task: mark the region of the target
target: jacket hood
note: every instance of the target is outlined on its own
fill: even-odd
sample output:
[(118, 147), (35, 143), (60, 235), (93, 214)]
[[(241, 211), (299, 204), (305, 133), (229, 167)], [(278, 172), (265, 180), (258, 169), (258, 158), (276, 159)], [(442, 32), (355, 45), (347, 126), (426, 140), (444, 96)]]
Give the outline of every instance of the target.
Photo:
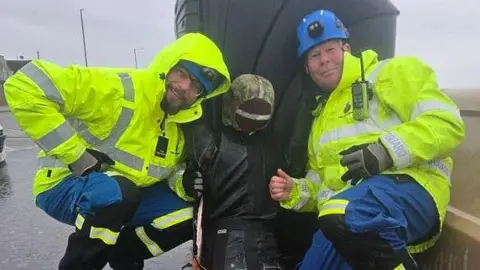
[(182, 115), (191, 113), (192, 110), (201, 111), (201, 103), (202, 101), (224, 93), (229, 89), (231, 83), (229, 71), (223, 58), (223, 54), (213, 41), (204, 35), (199, 33), (188, 33), (169, 44), (158, 53), (147, 69), (148, 73), (158, 74), (157, 78), (161, 81), (160, 93), (163, 97), (165, 90), (165, 78), (169, 71), (173, 67), (181, 60), (187, 60), (195, 63), (215, 70), (221, 74), (225, 79), (223, 83), (216, 88), (210, 93), (198, 99), (189, 109), (178, 112), (173, 118), (182, 118)]

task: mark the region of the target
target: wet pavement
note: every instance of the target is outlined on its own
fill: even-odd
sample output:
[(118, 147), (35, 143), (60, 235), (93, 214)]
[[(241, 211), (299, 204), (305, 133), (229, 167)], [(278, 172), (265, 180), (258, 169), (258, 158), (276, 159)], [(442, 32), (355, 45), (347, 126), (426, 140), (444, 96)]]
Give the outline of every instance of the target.
[[(32, 181), (36, 166), (36, 154), (38, 150), (34, 143), (23, 134), (9, 112), (0, 108), (0, 123), (3, 127), (7, 135), (7, 165), (0, 169), (0, 270), (31, 270), (48, 269), (55, 270), (59, 260), (62, 256), (66, 245), (67, 236), (73, 231), (73, 227), (58, 222), (48, 216), (34, 205), (32, 197)], [(186, 261), (186, 255), (191, 242), (188, 242), (178, 248), (159, 257), (146, 261), (146, 269), (180, 269)]]

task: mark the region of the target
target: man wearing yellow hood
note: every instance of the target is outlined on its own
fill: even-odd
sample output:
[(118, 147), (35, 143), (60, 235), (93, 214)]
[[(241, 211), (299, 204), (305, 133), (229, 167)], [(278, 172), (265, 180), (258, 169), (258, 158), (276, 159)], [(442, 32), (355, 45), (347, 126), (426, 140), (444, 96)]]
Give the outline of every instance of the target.
[(434, 70), (416, 57), (399, 57), (378, 61), (376, 52), (369, 50), (364, 51), (359, 58), (351, 55), (348, 40), (348, 31), (336, 15), (326, 10), (316, 10), (305, 16), (296, 29), (299, 43), (298, 55), (304, 62), (306, 72), (316, 84), (318, 107), (312, 112), (314, 116), (308, 144), (308, 170), (304, 178), (292, 178), (281, 169), (272, 177), (270, 185), (271, 196), (287, 209), (318, 212), (318, 230), (315, 234), (310, 248), (299, 269), (419, 269), (411, 254), (424, 251), (433, 245), (440, 234), (450, 197), (450, 176), (452, 172), (452, 152), (464, 139), (464, 125), (458, 108), (454, 102), (439, 89)]
[[(182, 177), (184, 138), (179, 125), (199, 119), (202, 115), (201, 101), (225, 93), (230, 85), (229, 73), (220, 50), (209, 38), (197, 33), (191, 33), (184, 36), (165, 47), (146, 70), (119, 70), (108, 68), (86, 68), (73, 65), (65, 68), (44, 60), (33, 60), (5, 82), (5, 93), (7, 102), (15, 118), (22, 129), (40, 148), (38, 169), (34, 177), (33, 192), (35, 204), (56, 220), (77, 227), (69, 237), (66, 252), (59, 264), (59, 269), (102, 269), (102, 263), (95, 265), (95, 258), (117, 243), (122, 227), (127, 226), (133, 227), (139, 243), (144, 245), (136, 247), (156, 256), (190, 239), (192, 224), (192, 207), (188, 202), (179, 198), (188, 199), (176, 178)], [(163, 242), (156, 242), (151, 239), (152, 228), (162, 233)]]

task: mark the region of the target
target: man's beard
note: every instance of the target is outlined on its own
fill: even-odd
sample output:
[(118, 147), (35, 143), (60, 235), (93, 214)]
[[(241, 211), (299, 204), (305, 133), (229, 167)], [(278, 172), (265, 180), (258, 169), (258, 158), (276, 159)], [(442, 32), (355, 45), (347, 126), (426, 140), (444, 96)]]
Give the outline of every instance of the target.
[(161, 102), (160, 106), (163, 111), (168, 114), (173, 115), (179, 112), (180, 110), (179, 106), (173, 106), (168, 102), (167, 98), (164, 98)]
[(166, 97), (161, 101), (160, 105), (161, 109), (166, 113), (171, 115), (175, 115), (176, 114), (180, 111), (186, 109), (187, 109), (193, 104), (184, 104), (172, 105), (169, 101), (168, 103), (168, 99)]

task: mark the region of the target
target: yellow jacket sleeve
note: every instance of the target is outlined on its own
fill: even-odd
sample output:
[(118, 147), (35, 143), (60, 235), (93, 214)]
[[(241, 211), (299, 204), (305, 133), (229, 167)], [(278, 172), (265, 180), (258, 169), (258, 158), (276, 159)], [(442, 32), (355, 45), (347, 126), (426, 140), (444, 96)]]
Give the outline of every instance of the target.
[(395, 168), (400, 169), (414, 165), (447, 157), (462, 142), (465, 133), (464, 124), (457, 106), (448, 96), (439, 89), (434, 71), (427, 65), (415, 57), (401, 57), (392, 59), (381, 73), (377, 80), (378, 89), (377, 94), (382, 102), (399, 115), (403, 123), (389, 129), (387, 133), (381, 137), (380, 141), (387, 149), (393, 159)]
[(319, 185), (315, 183), (307, 178), (292, 178), (293, 184), (289, 199), (280, 203), (281, 207), (292, 210), (302, 212), (313, 212), (317, 211), (317, 194), (319, 191)]
[(6, 81), (4, 85), (6, 100), (15, 118), (22, 129), (46, 154), (58, 158), (66, 165), (85, 158), (85, 162), (91, 162), (93, 157), (85, 151), (85, 145), (81, 143), (81, 139), (65, 118), (71, 112), (76, 100), (77, 91), (83, 91), (77, 87), (82, 74), (77, 67), (63, 68), (47, 61), (35, 60), (25, 66)]
[(321, 181), (318, 174), (310, 169), (305, 178), (296, 179), (292, 178), (293, 184), (289, 199), (280, 203), (280, 206), (284, 208), (300, 212), (318, 212), (327, 201), (333, 196), (346, 190), (352, 186), (349, 184), (345, 184), (337, 190), (330, 189), (323, 183)]
[(168, 182), (170, 189), (176, 193), (180, 198), (186, 201), (190, 202), (194, 201), (194, 198), (190, 197), (185, 190), (183, 184), (183, 175), (185, 171), (185, 162), (182, 162), (176, 166), (174, 171), (170, 177), (168, 178)]

